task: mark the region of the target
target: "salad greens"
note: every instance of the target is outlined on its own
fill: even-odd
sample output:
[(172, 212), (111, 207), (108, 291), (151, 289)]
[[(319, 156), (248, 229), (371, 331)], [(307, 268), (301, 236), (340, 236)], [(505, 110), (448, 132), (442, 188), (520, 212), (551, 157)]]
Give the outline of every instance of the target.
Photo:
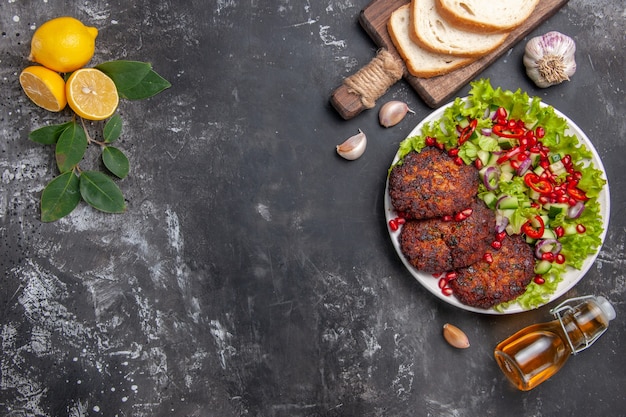
[(496, 212), (497, 228), (510, 234), (523, 234), (536, 253), (535, 279), (529, 284), (526, 292), (515, 300), (495, 307), (502, 311), (515, 302), (525, 309), (535, 308), (549, 300), (568, 268), (581, 269), (586, 258), (596, 253), (602, 242), (603, 225), (598, 197), (606, 182), (601, 171), (590, 163), (591, 152), (576, 136), (566, 134), (568, 122), (557, 115), (552, 107), (541, 104), (541, 100), (519, 90), (514, 92), (492, 87), (488, 79), (482, 79), (472, 83), (468, 99), (458, 98), (444, 110), (442, 118), (423, 125), (420, 134), (409, 137), (400, 143), (398, 164), (411, 151), (419, 151), (426, 146), (437, 146), (455, 157), (458, 163), (473, 164), (478, 168), (482, 179), (478, 196)]

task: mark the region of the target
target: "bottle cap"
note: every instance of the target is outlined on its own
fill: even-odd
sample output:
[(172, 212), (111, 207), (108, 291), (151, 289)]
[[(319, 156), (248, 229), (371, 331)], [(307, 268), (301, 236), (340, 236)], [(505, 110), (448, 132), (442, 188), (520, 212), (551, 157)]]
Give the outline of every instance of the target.
[(609, 321), (614, 319), (616, 317), (616, 313), (615, 310), (611, 304), (605, 297), (601, 296), (597, 296), (596, 299), (597, 304)]

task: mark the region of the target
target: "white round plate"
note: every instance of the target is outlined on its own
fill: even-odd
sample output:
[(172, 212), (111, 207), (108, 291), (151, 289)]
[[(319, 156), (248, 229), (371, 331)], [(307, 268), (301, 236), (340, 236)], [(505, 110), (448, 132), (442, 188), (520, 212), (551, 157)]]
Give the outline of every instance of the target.
[[(518, 313), (526, 310), (517, 304), (513, 304), (503, 311), (499, 311), (492, 309), (481, 309), (462, 304), (454, 295), (448, 296), (443, 294), (438, 285), (438, 278), (433, 277), (431, 273), (420, 271), (410, 265), (402, 253), (398, 241), (400, 230), (392, 231), (388, 228), (392, 243), (402, 261), (409, 272), (430, 292), (445, 302), (465, 310), (480, 313), (497, 315)], [(595, 254), (588, 257), (580, 270), (570, 268), (565, 274), (557, 289), (543, 305), (555, 300), (572, 288), (580, 281), (593, 264), (600, 250), (599, 246)], [(568, 123), (567, 134), (576, 136), (592, 153), (591, 161), (595, 167), (604, 173), (604, 179), (607, 179), (605, 169), (595, 148), (584, 132), (570, 119), (555, 108), (555, 113)], [(603, 242), (609, 224), (610, 203), (609, 186), (607, 181), (598, 198), (603, 225), (603, 231), (600, 237)], [(449, 103), (433, 112), (423, 120), (409, 133), (408, 137), (420, 134), (422, 126), (442, 117), (445, 109), (453, 104)], [(397, 214), (392, 206), (389, 191), (389, 184), (387, 179), (384, 200), (384, 208), (387, 225), (391, 219), (397, 218)], [(391, 165), (396, 163), (399, 158), (397, 153)]]

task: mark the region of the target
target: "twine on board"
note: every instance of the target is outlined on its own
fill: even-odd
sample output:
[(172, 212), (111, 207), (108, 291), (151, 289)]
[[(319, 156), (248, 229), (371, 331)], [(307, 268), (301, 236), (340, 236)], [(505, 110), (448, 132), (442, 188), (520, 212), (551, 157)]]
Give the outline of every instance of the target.
[(369, 109), (375, 107), (375, 101), (380, 97), (396, 82), (403, 77), (403, 62), (398, 59), (385, 49), (381, 49), (368, 65), (362, 68), (357, 72), (344, 80), (344, 84), (348, 87), (348, 92), (359, 95), (362, 103), (365, 108)]

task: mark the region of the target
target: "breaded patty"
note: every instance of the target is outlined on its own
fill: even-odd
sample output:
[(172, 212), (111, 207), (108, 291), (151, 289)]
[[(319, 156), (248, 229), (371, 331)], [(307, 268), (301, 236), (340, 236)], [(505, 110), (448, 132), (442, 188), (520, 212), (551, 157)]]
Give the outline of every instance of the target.
[(531, 248), (519, 234), (512, 236), (506, 236), (502, 243), (501, 249), (490, 251), (494, 262), (490, 264), (483, 260), (457, 271), (457, 278), (448, 282), (459, 301), (470, 306), (487, 309), (504, 302), (513, 300), (525, 292), (527, 286), (534, 277), (534, 255)]
[(404, 213), (407, 218), (416, 219), (423, 219), (439, 217), (452, 214), (460, 211), (471, 205), (477, 192), (479, 183), (478, 170), (472, 165), (458, 165), (444, 151), (431, 147), (423, 148), (420, 153), (413, 151), (405, 156), (402, 163), (393, 167), (389, 177), (389, 190), (392, 204), (396, 211)]
[(439, 273), (467, 266), (477, 262), (489, 248), (495, 237), (495, 214), (479, 198), (474, 198), (470, 206), (473, 213), (463, 221), (445, 221), (440, 218), (421, 220), (409, 220), (403, 226), (400, 233), (400, 246), (402, 252), (409, 262), (418, 270)]

